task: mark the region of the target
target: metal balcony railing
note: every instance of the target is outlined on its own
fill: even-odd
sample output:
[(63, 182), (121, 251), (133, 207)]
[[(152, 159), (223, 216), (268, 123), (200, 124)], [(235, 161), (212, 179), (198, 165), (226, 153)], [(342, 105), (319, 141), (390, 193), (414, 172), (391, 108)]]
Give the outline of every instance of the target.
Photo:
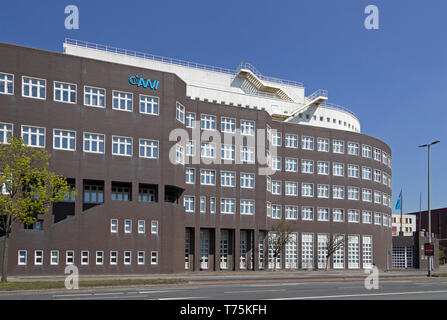
[(343, 111), (350, 114), (356, 118), (357, 119), (358, 119), (356, 115), (350, 110), (344, 107), (333, 103), (325, 102), (321, 104), (320, 107), (325, 107), (331, 109), (340, 110), (338, 111)]
[(241, 62), (235, 72), (237, 74), (239, 73), (241, 69), (245, 69), (248, 70), (258, 77), (259, 79), (267, 81), (286, 85), (298, 87), (303, 87), (303, 83), (301, 82), (271, 77), (262, 75), (253, 65), (247, 62)]
[(313, 93), (306, 98), (310, 101), (312, 101), (318, 97), (323, 97), (328, 98), (328, 91), (323, 89), (318, 89)]

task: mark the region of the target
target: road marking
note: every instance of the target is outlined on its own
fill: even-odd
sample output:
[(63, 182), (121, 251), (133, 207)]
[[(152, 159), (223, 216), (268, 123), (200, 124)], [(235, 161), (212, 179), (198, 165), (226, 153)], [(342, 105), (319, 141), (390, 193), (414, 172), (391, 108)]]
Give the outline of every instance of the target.
[(121, 292), (114, 292), (112, 293), (94, 293), (95, 296), (104, 295), (121, 295), (125, 293)]
[(275, 283), (273, 284), (259, 284), (247, 285), (247, 287), (266, 287), (283, 286), (287, 286), (302, 285), (306, 283)]
[(158, 291), (154, 290), (155, 291), (140, 291), (137, 293), (142, 294), (160, 293), (173, 292), (177, 292), (181, 290), (162, 290)]
[(69, 297), (84, 296), (88, 296), (93, 294), (91, 293), (88, 293), (84, 294), (75, 294), (59, 295), (53, 295), (53, 297)]
[(225, 294), (238, 293), (257, 293), (268, 292), (272, 292), (287, 291), (284, 289), (271, 289), (267, 290), (258, 290), (242, 291), (234, 291), (224, 292)]
[(174, 297), (172, 298), (160, 298), (157, 300), (178, 300), (195, 299), (205, 299), (209, 297)]
[(363, 289), (366, 287), (362, 286), (364, 287), (360, 286), (350, 286), (346, 287), (337, 287), (337, 289), (362, 289), (363, 287)]
[(360, 297), (365, 296), (363, 297), (372, 296), (378, 296), (399, 295), (421, 294), (434, 293), (447, 293), (447, 290), (440, 290), (438, 291), (425, 291), (403, 292), (382, 293), (368, 294), (354, 294), (344, 295), (322, 296), (314, 296), (304, 297), (284, 298), (280, 298), (270, 299), (273, 300), (296, 300), (315, 299), (322, 299), (335, 298), (356, 297)]

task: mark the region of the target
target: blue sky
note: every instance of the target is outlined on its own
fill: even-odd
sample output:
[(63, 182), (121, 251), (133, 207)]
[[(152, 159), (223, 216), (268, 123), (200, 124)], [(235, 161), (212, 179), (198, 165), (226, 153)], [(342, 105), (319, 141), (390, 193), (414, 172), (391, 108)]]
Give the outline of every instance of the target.
[[(347, 107), (357, 115), (361, 122), (363, 133), (382, 139), (391, 146), (393, 153), (393, 208), (402, 187), (404, 191), (404, 211), (419, 211), (419, 194), (422, 192), (422, 210), (427, 208), (427, 151), (416, 146), (436, 140), (442, 141), (432, 148), (432, 208), (447, 207), (447, 111), (445, 97), (447, 81), (447, 39), (445, 35), (447, 4), (445, 0), (416, 1), (394, 0), (358, 0), (232, 1), (96, 1), (26, 1), (17, 0), (4, 2), (0, 14), (0, 41), (61, 52), (64, 37), (78, 39), (229, 68), (236, 68), (241, 61), (249, 61), (266, 75), (304, 82), (308, 94), (321, 87), (329, 91), (329, 101)], [(71, 3), (77, 5), (80, 12), (80, 30), (66, 30), (64, 8)], [(365, 8), (369, 4), (377, 5), (380, 15), (380, 30), (368, 30), (364, 28)]]

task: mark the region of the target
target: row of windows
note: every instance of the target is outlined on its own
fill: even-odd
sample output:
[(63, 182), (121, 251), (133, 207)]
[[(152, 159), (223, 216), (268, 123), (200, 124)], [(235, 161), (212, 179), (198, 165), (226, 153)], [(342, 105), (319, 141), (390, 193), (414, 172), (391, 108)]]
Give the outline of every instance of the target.
[[(348, 209), (346, 218), (345, 216), (345, 209), (339, 208), (332, 208), (332, 222), (339, 222), (357, 223), (381, 225), (388, 227), (391, 227), (391, 220), (388, 215), (376, 212), (372, 213), (372, 211), (365, 210), (361, 212), (359, 209)], [(274, 219), (282, 219), (282, 209), (284, 206), (285, 218), (287, 220), (298, 220), (298, 206), (273, 204), (266, 202), (267, 217)], [(301, 206), (301, 221), (323, 221), (330, 222), (330, 208), (325, 208), (317, 207), (315, 216), (315, 207)]]
[[(351, 128), (351, 124), (345, 121), (339, 120), (338, 119), (338, 123), (339, 125), (343, 125), (346, 127)], [(308, 112), (307, 114), (306, 112), (305, 117), (308, 120), (310, 120), (311, 116)], [(323, 116), (319, 116), (319, 121), (322, 122), (323, 122), (325, 118)], [(352, 123), (352, 129), (357, 132), (359, 132), (359, 131)], [(331, 118), (330, 117), (326, 117), (326, 122), (329, 123), (331, 122)], [(303, 113), (299, 113), (298, 117), (301, 119), (303, 119)], [(332, 123), (335, 124), (337, 123), (337, 119), (333, 118), (332, 119)], [(317, 115), (313, 115), (312, 118), (313, 120), (317, 120)]]
[[(44, 250), (34, 250), (34, 265), (44, 265)], [(60, 254), (59, 250), (50, 250), (50, 265), (60, 265)], [(65, 265), (75, 265), (75, 255), (73, 250), (65, 250)], [(80, 251), (80, 265), (90, 265), (90, 252), (86, 250), (84, 251)], [(27, 261), (28, 257), (27, 250), (18, 250), (18, 265), (27, 265)], [(112, 251), (109, 252), (109, 265), (119, 265), (119, 251)], [(105, 256), (104, 251), (95, 251), (95, 265), (105, 265)], [(132, 265), (132, 251), (123, 251), (122, 256), (122, 265)], [(137, 259), (136, 261), (137, 265), (145, 265), (145, 251), (137, 251)], [(150, 251), (150, 265), (158, 265), (158, 251)]]
[[(47, 81), (44, 79), (22, 76), (22, 97), (46, 100), (47, 96), (46, 91)], [(77, 104), (77, 84), (54, 81), (54, 85), (53, 100), (57, 102)], [(106, 108), (106, 89), (89, 86), (84, 86), (84, 105), (86, 106)], [(133, 93), (112, 90), (112, 108), (116, 110), (133, 112)], [(140, 94), (139, 97), (139, 112), (144, 114), (159, 115), (159, 98)], [(0, 94), (14, 94), (14, 75), (4, 73), (0, 73)]]
[[(76, 131), (57, 129), (53, 129), (53, 149), (69, 151), (76, 151)], [(24, 141), (28, 146), (35, 147), (45, 148), (46, 128), (33, 126), (21, 125), (21, 135)], [(105, 134), (83, 132), (83, 152), (105, 154)], [(133, 138), (117, 136), (112, 135), (112, 155), (127, 156), (132, 156), (133, 152)], [(139, 138), (139, 157), (144, 158), (157, 159), (159, 155), (159, 141)], [(13, 125), (9, 123), (0, 123), (0, 143), (8, 143), (8, 138), (12, 135)]]
[[(123, 231), (127, 234), (131, 234), (132, 232), (132, 220), (128, 219), (124, 219), (124, 226)], [(119, 220), (117, 219), (111, 219), (110, 228), (110, 232), (113, 233), (118, 233), (119, 227)], [(146, 233), (145, 220), (138, 220), (137, 223), (137, 230), (138, 234), (144, 234)], [(158, 234), (158, 221), (156, 220), (152, 220), (151, 223), (151, 228), (150, 233), (153, 234)]]

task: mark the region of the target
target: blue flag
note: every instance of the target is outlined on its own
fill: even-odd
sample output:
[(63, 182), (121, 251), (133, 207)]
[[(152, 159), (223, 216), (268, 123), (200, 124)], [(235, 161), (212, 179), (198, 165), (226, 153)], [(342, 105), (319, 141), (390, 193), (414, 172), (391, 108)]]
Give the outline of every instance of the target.
[(400, 210), (401, 209), (402, 191), (401, 191), (398, 198), (395, 209), (398, 210)]

